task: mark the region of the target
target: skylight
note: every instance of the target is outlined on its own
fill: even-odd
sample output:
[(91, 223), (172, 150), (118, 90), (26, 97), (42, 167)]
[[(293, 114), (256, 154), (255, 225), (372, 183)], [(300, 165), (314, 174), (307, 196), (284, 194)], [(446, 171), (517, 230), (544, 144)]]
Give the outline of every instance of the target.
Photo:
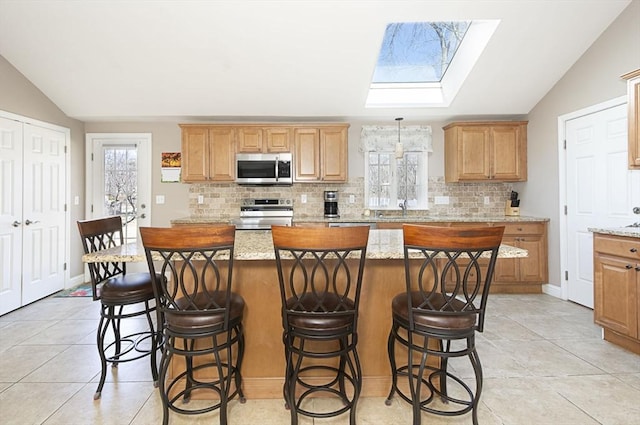
[(410, 22), (392, 23), (387, 25), (367, 100), (366, 107), (444, 107), (450, 104), (497, 27), (499, 21), (457, 21), (453, 22)]

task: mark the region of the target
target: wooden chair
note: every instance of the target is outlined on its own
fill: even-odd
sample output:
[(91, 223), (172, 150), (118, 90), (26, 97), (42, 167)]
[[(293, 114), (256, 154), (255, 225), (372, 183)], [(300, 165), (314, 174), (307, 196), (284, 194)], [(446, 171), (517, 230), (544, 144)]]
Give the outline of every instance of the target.
[[(349, 412), (350, 424), (356, 424), (356, 407), (362, 384), (362, 372), (357, 350), (357, 330), (358, 312), (369, 231), (369, 226), (344, 228), (271, 226), (280, 288), (286, 368), (283, 392), (287, 408), (291, 410), (291, 425), (297, 425), (299, 414), (314, 418), (327, 418)], [(327, 395), (338, 399), (339, 405), (332, 411), (313, 411), (302, 405), (308, 396)]]
[[(115, 368), (119, 363), (135, 360), (149, 355), (153, 380), (157, 383), (158, 375), (157, 363), (155, 353), (161, 344), (160, 335), (156, 331), (150, 314), (155, 311), (154, 294), (150, 273), (127, 273), (125, 262), (102, 262), (100, 263), (88, 263), (93, 293), (93, 299), (101, 301), (101, 315), (97, 332), (97, 346), (101, 361), (101, 375), (94, 399), (100, 399), (105, 380), (108, 362)], [(113, 216), (105, 218), (77, 222), (85, 254), (91, 253), (124, 244), (121, 216)], [(145, 315), (149, 326), (149, 330), (126, 335), (121, 335), (121, 320)], [(110, 339), (114, 341), (105, 346)]]
[[(225, 425), (227, 421), (227, 402), (237, 396), (243, 402), (241, 367), (244, 351), (243, 318), (245, 303), (241, 296), (231, 291), (235, 234), (234, 226), (191, 226), (176, 228), (161, 228), (141, 227), (140, 232), (151, 274), (158, 276), (154, 281), (155, 296), (163, 325), (163, 333), (165, 341), (160, 364), (159, 386), (163, 407), (163, 424), (168, 424), (169, 410), (184, 414), (199, 414), (220, 409), (220, 424)], [(208, 406), (189, 409), (187, 403), (192, 397), (205, 393), (203, 398), (214, 399)], [(184, 369), (173, 376), (168, 375), (172, 360), (185, 365)]]
[[(413, 407), (413, 425), (421, 424), (421, 411), (448, 416), (461, 415), (471, 411), (473, 423), (477, 424), (477, 408), (482, 389), (482, 368), (475, 344), (475, 333), (483, 331), (485, 311), (496, 260), (505, 227), (437, 227), (408, 225), (403, 225), (406, 292), (396, 295), (392, 301), (392, 326), (388, 340), (388, 352), (392, 373), (392, 386), (386, 402), (388, 406), (396, 392)], [(468, 357), (475, 374), (475, 391), (459, 377), (454, 375), (448, 368), (449, 358)], [(406, 361), (397, 366), (396, 344), (407, 349)], [(435, 364), (426, 362), (434, 355), (438, 360)], [(454, 384), (453, 391), (447, 384)], [(399, 382), (399, 376), (407, 378)]]

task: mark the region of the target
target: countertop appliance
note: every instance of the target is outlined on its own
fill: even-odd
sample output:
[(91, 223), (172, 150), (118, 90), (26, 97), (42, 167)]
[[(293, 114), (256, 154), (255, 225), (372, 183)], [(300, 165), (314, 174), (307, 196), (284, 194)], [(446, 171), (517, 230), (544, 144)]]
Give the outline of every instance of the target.
[(291, 226), (293, 215), (293, 203), (291, 199), (255, 199), (250, 198), (241, 200), (240, 214), (239, 218), (231, 221), (235, 225), (237, 230), (269, 230), (272, 225), (278, 225)]
[(236, 183), (244, 185), (291, 185), (293, 182), (292, 165), (292, 153), (238, 153), (236, 156)]
[(339, 217), (338, 204), (338, 191), (324, 191), (324, 217), (331, 218), (335, 218)]

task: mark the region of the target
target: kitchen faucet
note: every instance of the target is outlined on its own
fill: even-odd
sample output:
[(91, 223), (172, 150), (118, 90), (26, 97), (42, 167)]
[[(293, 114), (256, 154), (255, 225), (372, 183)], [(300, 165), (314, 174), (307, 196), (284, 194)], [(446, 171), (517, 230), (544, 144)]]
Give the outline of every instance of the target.
[(402, 216), (404, 217), (406, 216), (407, 208), (407, 200), (405, 199), (399, 203), (399, 206), (402, 210)]

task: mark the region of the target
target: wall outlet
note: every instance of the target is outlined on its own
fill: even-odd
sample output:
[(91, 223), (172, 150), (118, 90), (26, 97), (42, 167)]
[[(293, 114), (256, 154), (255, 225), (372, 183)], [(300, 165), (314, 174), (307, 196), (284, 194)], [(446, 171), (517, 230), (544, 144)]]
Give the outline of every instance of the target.
[(490, 197), (488, 196), (484, 196), (484, 205), (489, 205), (490, 203)]
[(448, 205), (449, 203), (449, 197), (447, 196), (436, 196), (434, 199), (434, 203), (437, 205)]
[(307, 204), (307, 195), (305, 194), (301, 194), (301, 203), (305, 204), (306, 202)]
[(349, 197), (349, 202), (350, 204), (354, 204), (355, 202), (355, 195), (351, 194)]
[(204, 196), (202, 195), (198, 195), (197, 202), (199, 204), (203, 204), (204, 202)]
[(165, 202), (165, 196), (163, 195), (156, 195), (156, 204), (164, 204)]

